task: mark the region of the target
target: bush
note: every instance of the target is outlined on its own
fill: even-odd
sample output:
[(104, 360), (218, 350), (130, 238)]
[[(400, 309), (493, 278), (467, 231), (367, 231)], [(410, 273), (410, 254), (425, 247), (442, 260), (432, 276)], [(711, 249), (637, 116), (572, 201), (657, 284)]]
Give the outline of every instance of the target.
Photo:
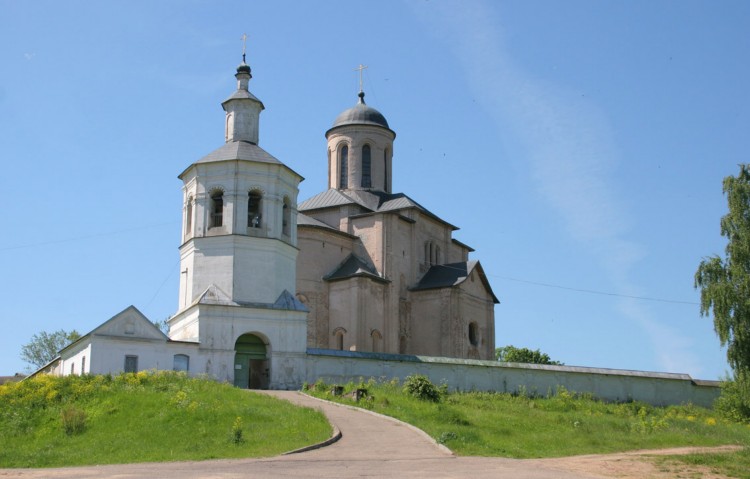
[(242, 418), (238, 416), (233, 423), (231, 430), (231, 440), (233, 444), (238, 445), (242, 444), (244, 442), (242, 422)]
[(740, 375), (732, 381), (728, 379), (722, 382), (720, 397), (714, 402), (714, 409), (723, 417), (731, 421), (739, 422), (750, 423), (750, 378), (745, 375)]
[(74, 406), (68, 406), (62, 410), (61, 415), (62, 424), (64, 432), (69, 436), (76, 435), (81, 433), (85, 430), (86, 415), (84, 411)]
[(417, 374), (406, 377), (403, 388), (403, 392), (406, 394), (421, 400), (436, 402), (439, 402), (441, 396), (439, 388), (432, 383), (427, 376)]

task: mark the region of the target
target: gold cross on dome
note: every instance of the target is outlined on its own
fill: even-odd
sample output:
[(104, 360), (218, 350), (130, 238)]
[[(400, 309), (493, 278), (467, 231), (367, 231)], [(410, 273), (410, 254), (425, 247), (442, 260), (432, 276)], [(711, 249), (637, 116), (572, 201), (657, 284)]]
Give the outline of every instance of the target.
[(361, 93), (363, 90), (363, 70), (368, 68), (367, 66), (360, 64), (358, 68), (355, 68), (355, 71), (359, 70), (359, 87)]

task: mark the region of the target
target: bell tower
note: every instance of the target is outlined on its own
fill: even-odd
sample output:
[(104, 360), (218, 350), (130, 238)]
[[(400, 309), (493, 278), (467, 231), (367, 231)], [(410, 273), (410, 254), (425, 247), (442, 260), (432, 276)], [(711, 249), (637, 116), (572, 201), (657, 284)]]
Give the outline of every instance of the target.
[(302, 177), (259, 146), (259, 116), (265, 105), (247, 89), (252, 76), (250, 67), (244, 60), (236, 69), (237, 89), (222, 104), (225, 114), (225, 144), (189, 166), (178, 176), (183, 182), (183, 220), (181, 252), (179, 310), (186, 308), (210, 286), (215, 286), (237, 303), (273, 303), (283, 291), (293, 292), (295, 288), (296, 238), (296, 210), (298, 187)]
[(180, 283), (177, 313), (169, 320), (169, 339), (199, 344), (199, 354), (191, 359), (196, 371), (233, 384), (238, 387), (286, 389), (299, 387), (304, 378), (307, 308), (295, 298), (297, 247), (296, 213), (298, 190), (302, 177), (259, 146), (259, 117), (265, 105), (248, 90), (252, 71), (244, 59), (235, 71), (236, 89), (221, 105), (224, 111), (225, 144), (188, 166), (178, 177), (183, 183), (182, 235), (180, 249)]

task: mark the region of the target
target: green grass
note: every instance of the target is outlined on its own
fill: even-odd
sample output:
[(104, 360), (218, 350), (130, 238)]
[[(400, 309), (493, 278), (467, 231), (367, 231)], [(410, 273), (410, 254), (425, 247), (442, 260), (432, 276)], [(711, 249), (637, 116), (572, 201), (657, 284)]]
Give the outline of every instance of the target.
[(654, 459), (657, 465), (668, 471), (679, 468), (681, 464), (685, 464), (693, 466), (703, 466), (708, 468), (714, 473), (729, 477), (740, 479), (750, 479), (750, 449), (745, 448), (741, 451), (732, 453), (700, 454), (693, 454), (677, 456), (667, 456)]
[[(364, 384), (348, 384), (346, 391), (358, 386), (368, 388), (370, 397), (357, 405), (400, 419), (418, 427), (461, 456), (495, 456), (515, 458), (541, 458), (588, 454), (601, 454), (640, 449), (651, 449), (687, 446), (750, 445), (750, 426), (723, 421), (710, 410), (690, 405), (659, 408), (636, 402), (615, 404), (601, 402), (589, 397), (579, 397), (562, 389), (547, 397), (476, 392), (443, 394), (439, 402), (424, 401), (405, 395), (397, 381), (376, 383), (372, 381)], [(313, 395), (354, 405), (353, 400), (333, 396), (328, 385), (317, 383), (308, 388)]]
[(321, 412), (296, 407), (284, 401), (238, 389), (206, 379), (189, 379), (184, 374), (167, 372), (141, 372), (114, 376), (70, 376), (62, 378), (40, 376), (18, 383), (0, 386), (0, 467), (45, 467), (99, 464), (272, 456), (330, 438), (331, 427)]

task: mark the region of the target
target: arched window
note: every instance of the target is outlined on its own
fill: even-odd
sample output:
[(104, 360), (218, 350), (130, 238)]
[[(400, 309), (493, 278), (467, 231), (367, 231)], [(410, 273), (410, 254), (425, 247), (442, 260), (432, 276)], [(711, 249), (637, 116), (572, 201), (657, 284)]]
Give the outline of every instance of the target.
[(388, 149), (384, 149), (384, 159), (383, 163), (384, 167), (384, 180), (383, 184), (384, 184), (383, 188), (386, 193), (389, 189), (388, 182)]
[(291, 209), (290, 202), (288, 197), (284, 197), (283, 201), (282, 214), (282, 234), (288, 236), (290, 235), (291, 221)]
[(223, 191), (217, 190), (211, 194), (210, 211), (210, 227), (221, 227), (223, 223)]
[(255, 191), (250, 191), (248, 197), (248, 227), (255, 228), (260, 228), (261, 226), (262, 212), (261, 208), (262, 196), (259, 192)]
[(81, 362), (81, 374), (85, 374), (86, 372), (86, 356), (83, 356)]
[(193, 201), (193, 197), (189, 196), (187, 200), (186, 211), (186, 226), (185, 233), (188, 237), (192, 235), (192, 229)]
[(225, 141), (229, 141), (229, 137), (232, 126), (232, 124), (233, 116), (231, 112), (227, 112), (226, 116), (225, 135)]
[(340, 178), (339, 185), (340, 189), (344, 189), (348, 188), (348, 146), (344, 145), (340, 150), (339, 158), (340, 168)]
[(344, 348), (344, 336), (346, 332), (345, 328), (340, 327), (335, 329), (333, 333), (335, 340), (335, 348), (338, 350), (343, 350)]
[(362, 169), (361, 186), (364, 188), (371, 188), (371, 150), (369, 145), (364, 145), (362, 148)]
[(431, 241), (427, 241), (424, 246), (425, 252), (424, 251), (425, 264), (430, 265), (440, 264), (440, 248), (435, 244)]
[(173, 371), (189, 371), (189, 356), (184, 354), (175, 354), (173, 357)]
[(477, 346), (479, 343), (479, 330), (477, 322), (471, 322), (469, 325), (468, 335), (469, 333), (469, 341), (472, 346)]

